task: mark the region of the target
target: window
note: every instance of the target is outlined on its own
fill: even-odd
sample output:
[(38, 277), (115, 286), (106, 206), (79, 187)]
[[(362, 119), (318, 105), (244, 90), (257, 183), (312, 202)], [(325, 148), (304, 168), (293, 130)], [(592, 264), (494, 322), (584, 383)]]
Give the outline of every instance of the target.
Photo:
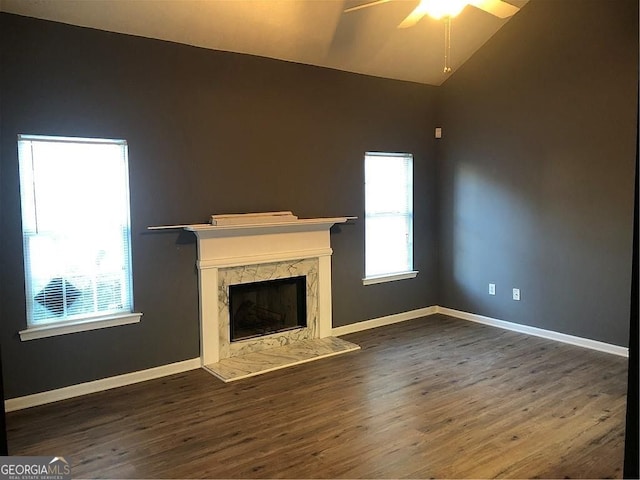
[(364, 285), (414, 277), (418, 274), (413, 269), (413, 159), (412, 154), (367, 152), (365, 156), (365, 277), (363, 281)]
[(27, 316), (27, 329), (19, 333), (24, 340), (139, 321), (140, 314), (133, 314), (129, 208), (127, 145), (125, 140), (93, 139), (20, 135), (18, 139)]

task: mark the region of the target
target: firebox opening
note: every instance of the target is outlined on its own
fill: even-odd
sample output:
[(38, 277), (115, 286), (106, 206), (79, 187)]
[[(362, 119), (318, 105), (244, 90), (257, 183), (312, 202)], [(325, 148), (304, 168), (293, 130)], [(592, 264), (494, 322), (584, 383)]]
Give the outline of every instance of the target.
[(306, 301), (306, 276), (295, 277), (241, 284), (229, 285), (230, 335), (232, 342), (297, 328), (305, 327), (307, 314)]

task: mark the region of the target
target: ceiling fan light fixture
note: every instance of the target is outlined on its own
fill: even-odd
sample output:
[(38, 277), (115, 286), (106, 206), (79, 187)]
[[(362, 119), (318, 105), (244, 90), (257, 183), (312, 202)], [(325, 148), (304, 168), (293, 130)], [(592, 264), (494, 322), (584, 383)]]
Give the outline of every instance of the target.
[(468, 5), (468, 1), (462, 0), (422, 0), (420, 4), (416, 9), (428, 15), (434, 19), (439, 20), (447, 17), (452, 18), (456, 16)]

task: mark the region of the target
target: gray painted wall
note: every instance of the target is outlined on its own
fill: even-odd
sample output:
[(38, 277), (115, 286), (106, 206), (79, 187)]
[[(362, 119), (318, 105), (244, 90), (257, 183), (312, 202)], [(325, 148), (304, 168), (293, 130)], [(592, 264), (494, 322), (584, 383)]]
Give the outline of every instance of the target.
[[(634, 172), (638, 75), (638, 3), (634, 1), (532, 1), (442, 86), (442, 119), (443, 138), (438, 147), (440, 206), (440, 302), (444, 306), (623, 346), (628, 344)], [(511, 300), (511, 288), (521, 288), (521, 302)], [(488, 296), (488, 283), (497, 283), (497, 296)]]
[[(192, 47), (81, 28), (0, 13), (2, 121), (0, 152), (2, 179), (0, 331), (7, 398), (15, 397), (188, 359), (199, 356), (198, 306), (195, 238), (188, 232), (147, 233), (147, 225), (206, 222), (211, 213), (292, 210), (301, 217), (352, 215), (363, 217), (363, 155), (367, 150), (410, 151), (415, 157), (416, 198), (415, 263), (421, 274), (414, 280), (362, 287), (364, 235), (362, 221), (333, 229), (333, 325), (338, 326), (436, 304), (435, 171), (434, 141), (429, 137), (434, 127), (436, 88), (230, 53), (209, 51)], [(16, 332), (26, 327), (16, 142), (17, 133), (126, 138), (129, 146), (135, 308), (143, 313), (142, 323), (21, 343)]]

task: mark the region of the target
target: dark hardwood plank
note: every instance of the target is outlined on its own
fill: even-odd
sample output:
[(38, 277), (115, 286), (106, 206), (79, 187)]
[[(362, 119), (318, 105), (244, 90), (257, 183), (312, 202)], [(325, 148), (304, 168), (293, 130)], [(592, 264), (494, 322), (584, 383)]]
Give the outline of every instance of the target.
[(109, 478), (613, 478), (622, 477), (627, 359), (441, 316), (420, 319), (342, 337), (362, 346), (362, 350), (224, 385), (202, 370), (195, 371), (7, 414), (10, 455), (64, 455), (72, 464), (74, 477)]

